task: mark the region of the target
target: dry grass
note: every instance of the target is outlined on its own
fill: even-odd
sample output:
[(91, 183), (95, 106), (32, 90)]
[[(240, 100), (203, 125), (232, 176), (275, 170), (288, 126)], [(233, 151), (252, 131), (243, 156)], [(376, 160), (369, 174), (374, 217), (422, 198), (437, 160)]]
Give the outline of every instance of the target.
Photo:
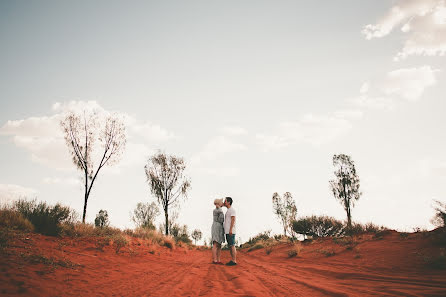
[(337, 253), (332, 249), (319, 249), (315, 251), (319, 253), (320, 253), (326, 256), (326, 257), (330, 257), (335, 255)]
[(126, 237), (121, 234), (116, 234), (111, 237), (111, 240), (116, 253), (119, 253), (120, 250), (129, 243)]
[(256, 243), (255, 245), (251, 246), (248, 250), (248, 252), (255, 250), (264, 248), (264, 245), (261, 243)]
[(18, 212), (14, 210), (6, 208), (2, 208), (1, 210), (0, 208), (0, 226), (6, 228), (11, 229), (22, 230), (20, 231), (30, 232), (34, 230), (34, 227), (31, 222)]
[(301, 251), (302, 251), (302, 247), (300, 243), (296, 244), (293, 244), (292, 248), (289, 250), (288, 250), (287, 254), (289, 258), (295, 257), (300, 255)]
[(171, 237), (170, 237), (167, 236), (163, 238), (163, 243), (162, 245), (170, 249), (173, 249), (175, 245), (175, 240)]

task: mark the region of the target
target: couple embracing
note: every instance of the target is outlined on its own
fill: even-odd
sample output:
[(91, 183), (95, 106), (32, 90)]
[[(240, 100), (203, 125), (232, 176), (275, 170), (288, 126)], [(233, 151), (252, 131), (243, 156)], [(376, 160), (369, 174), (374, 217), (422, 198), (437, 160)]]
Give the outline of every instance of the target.
[[(211, 234), (212, 234), (212, 245), (213, 264), (224, 264), (220, 261), (221, 253), (221, 248), (226, 239), (230, 252), (232, 260), (225, 264), (231, 266), (237, 265), (236, 258), (235, 238), (236, 228), (236, 214), (235, 210), (232, 206), (234, 200), (230, 197), (226, 197), (224, 201), (221, 199), (215, 199), (213, 204), (217, 207), (213, 211), (213, 221)], [(224, 214), (222, 208), (224, 205), (227, 209), (226, 214)]]

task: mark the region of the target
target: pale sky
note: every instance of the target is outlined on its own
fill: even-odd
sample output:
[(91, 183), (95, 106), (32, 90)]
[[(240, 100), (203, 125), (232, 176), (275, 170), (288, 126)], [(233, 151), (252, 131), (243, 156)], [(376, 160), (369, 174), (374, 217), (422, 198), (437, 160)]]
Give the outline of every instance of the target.
[(128, 139), (126, 154), (118, 165), (104, 168), (92, 190), (88, 206), (87, 221), (92, 222), (99, 209), (108, 210), (112, 226), (133, 227), (129, 214), (139, 202), (154, 202), (145, 179), (144, 167), (147, 157), (158, 149), (185, 158), (192, 186), (189, 198), (181, 204), (179, 222), (202, 230), (206, 238), (210, 236), (214, 198), (232, 196), (238, 216), (237, 236), (244, 240), (266, 229), (280, 234), (281, 228), (272, 211), (271, 197), (274, 192), (291, 192), (296, 201), (299, 216), (324, 214), (345, 220), (345, 212), (329, 191), (329, 181), (333, 175), (332, 156), (341, 152), (350, 155), (356, 163), (363, 193), (352, 212), (355, 222), (370, 222), (410, 232), (415, 227), (432, 228), (433, 199), (446, 200), (445, 76), (446, 62), (446, 3), (439, 0), (407, 1), (156, 1), (0, 1), (0, 164), (0, 200), (6, 202), (21, 196), (69, 205), (81, 213), (83, 201), (81, 174), (72, 164), (58, 123), (65, 110), (95, 107), (107, 112), (118, 112), (126, 116)]

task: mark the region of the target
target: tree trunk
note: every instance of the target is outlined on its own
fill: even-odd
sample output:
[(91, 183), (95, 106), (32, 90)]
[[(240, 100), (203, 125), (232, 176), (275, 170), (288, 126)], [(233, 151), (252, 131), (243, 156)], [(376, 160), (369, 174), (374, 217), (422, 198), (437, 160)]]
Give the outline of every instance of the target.
[(169, 227), (168, 224), (169, 224), (168, 217), (168, 206), (166, 206), (165, 211), (165, 234), (168, 235), (169, 235), (168, 228)]
[(85, 223), (86, 213), (88, 198), (88, 173), (89, 172), (85, 171), (85, 188), (84, 203), (83, 212), (82, 223)]

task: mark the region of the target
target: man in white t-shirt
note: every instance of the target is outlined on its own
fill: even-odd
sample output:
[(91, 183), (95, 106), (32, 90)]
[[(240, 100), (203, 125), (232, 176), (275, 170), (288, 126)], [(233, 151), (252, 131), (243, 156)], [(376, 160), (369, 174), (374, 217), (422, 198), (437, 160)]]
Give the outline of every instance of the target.
[(232, 259), (230, 262), (226, 263), (226, 265), (231, 266), (237, 265), (236, 258), (235, 236), (236, 232), (236, 212), (234, 208), (232, 207), (233, 199), (230, 197), (226, 197), (224, 203), (224, 205), (227, 209), (225, 216), (224, 227), (225, 235), (228, 245)]

